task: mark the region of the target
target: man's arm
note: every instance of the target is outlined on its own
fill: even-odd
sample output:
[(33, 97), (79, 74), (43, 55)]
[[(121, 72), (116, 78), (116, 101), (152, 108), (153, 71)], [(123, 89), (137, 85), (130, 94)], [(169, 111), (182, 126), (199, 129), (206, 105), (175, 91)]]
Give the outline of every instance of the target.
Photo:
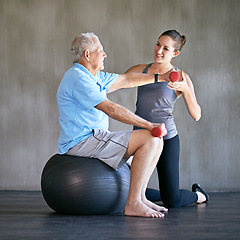
[(124, 107), (118, 104), (114, 103), (107, 99), (106, 99), (95, 107), (99, 110), (103, 111), (105, 113), (110, 117), (114, 119), (123, 123), (133, 125), (150, 130), (153, 130), (151, 129), (158, 126), (161, 124), (155, 124), (143, 119)]
[[(155, 78), (154, 74), (148, 74), (136, 73), (128, 72), (130, 73), (120, 74), (119, 75), (117, 79), (109, 88), (109, 89), (108, 93), (116, 91), (120, 89), (126, 88), (130, 88), (144, 85), (153, 83), (155, 82)], [(158, 76), (158, 81), (168, 80), (168, 74), (164, 75)]]

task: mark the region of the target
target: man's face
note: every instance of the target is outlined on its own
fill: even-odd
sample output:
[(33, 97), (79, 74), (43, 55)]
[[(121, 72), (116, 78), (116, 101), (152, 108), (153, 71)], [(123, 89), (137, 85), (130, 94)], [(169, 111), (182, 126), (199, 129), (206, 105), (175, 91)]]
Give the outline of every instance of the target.
[(94, 48), (90, 53), (90, 63), (93, 69), (96, 73), (100, 70), (103, 70), (104, 68), (104, 60), (107, 56), (103, 49), (103, 47), (99, 40), (94, 40)]

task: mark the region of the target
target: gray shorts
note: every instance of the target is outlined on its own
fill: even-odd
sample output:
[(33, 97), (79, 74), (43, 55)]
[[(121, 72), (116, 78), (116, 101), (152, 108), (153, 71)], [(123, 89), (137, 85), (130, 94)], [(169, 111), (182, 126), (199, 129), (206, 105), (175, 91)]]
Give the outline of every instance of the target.
[(128, 147), (129, 141), (130, 136), (132, 131), (113, 132), (109, 132), (101, 129), (93, 129), (93, 135), (85, 140), (81, 142), (72, 148), (66, 153), (69, 155), (81, 156), (84, 157), (97, 158), (104, 162), (110, 166), (115, 169), (119, 169), (128, 159), (124, 159), (123, 157), (125, 154)]

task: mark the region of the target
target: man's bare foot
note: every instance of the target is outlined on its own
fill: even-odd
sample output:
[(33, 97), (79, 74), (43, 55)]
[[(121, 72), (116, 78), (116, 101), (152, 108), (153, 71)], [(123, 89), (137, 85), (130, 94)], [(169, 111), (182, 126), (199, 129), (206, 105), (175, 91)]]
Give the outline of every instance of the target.
[(143, 199), (143, 203), (154, 210), (158, 211), (158, 212), (162, 211), (160, 212), (168, 212), (168, 209), (164, 207), (158, 205), (152, 202), (145, 198)]
[(128, 216), (146, 217), (155, 218), (161, 218), (165, 215), (159, 212), (154, 210), (146, 205), (142, 202), (140, 202), (134, 201), (136, 202), (128, 203), (126, 204), (125, 209), (125, 215)]

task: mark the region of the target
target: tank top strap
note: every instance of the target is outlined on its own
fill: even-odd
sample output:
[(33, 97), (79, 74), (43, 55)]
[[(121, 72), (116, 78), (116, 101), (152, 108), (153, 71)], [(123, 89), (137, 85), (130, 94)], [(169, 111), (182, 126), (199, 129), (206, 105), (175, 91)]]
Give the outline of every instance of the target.
[(153, 63), (149, 63), (151, 64), (148, 64), (145, 68), (142, 73), (147, 74), (148, 70), (151, 66)]
[[(142, 73), (147, 74), (148, 70), (152, 65), (154, 63), (151, 63), (147, 65), (144, 69)], [(176, 71), (178, 70), (178, 68), (174, 66), (173, 65), (173, 70)]]

